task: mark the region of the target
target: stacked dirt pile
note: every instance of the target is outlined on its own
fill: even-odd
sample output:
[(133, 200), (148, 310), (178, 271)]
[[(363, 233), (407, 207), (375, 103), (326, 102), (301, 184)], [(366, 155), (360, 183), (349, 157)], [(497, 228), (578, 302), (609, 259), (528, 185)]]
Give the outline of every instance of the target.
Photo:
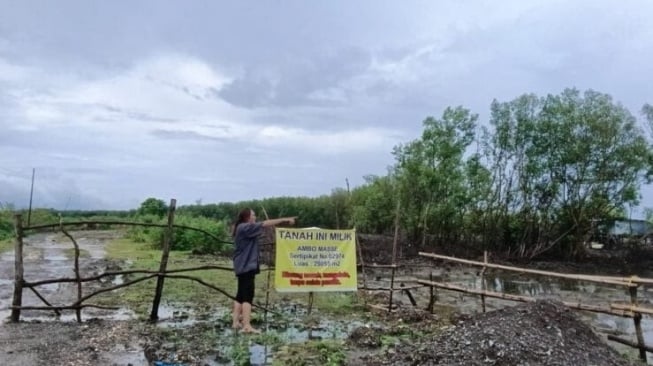
[(370, 364), (397, 365), (525, 365), (536, 365), (611, 366), (631, 365), (626, 360), (602, 340), (592, 329), (577, 318), (574, 313), (562, 304), (548, 301), (536, 302), (503, 309), (458, 320), (455, 325), (449, 326), (435, 335), (425, 337), (420, 340), (413, 339), (394, 346), (374, 358)]

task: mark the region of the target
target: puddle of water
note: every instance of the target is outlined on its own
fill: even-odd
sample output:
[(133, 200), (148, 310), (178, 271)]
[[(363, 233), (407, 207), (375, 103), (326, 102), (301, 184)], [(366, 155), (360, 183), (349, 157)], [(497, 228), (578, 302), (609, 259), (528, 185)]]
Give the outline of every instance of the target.
[(67, 261), (71, 260), (67, 257), (63, 255), (48, 255), (45, 260), (48, 261)]
[(111, 281), (113, 285), (122, 285), (124, 282), (124, 276), (122, 275), (118, 275)]
[(142, 350), (130, 352), (125, 351), (123, 352), (105, 352), (100, 355), (100, 359), (105, 359), (109, 361), (108, 365), (143, 365), (147, 364), (147, 359), (146, 359)]
[(270, 347), (256, 344), (254, 344), (249, 347), (250, 357), (250, 363), (253, 365), (267, 365), (271, 364), (272, 360), (272, 353)]
[(159, 320), (156, 325), (163, 328), (170, 327), (174, 328), (191, 326), (202, 321), (209, 321), (215, 319), (197, 319), (195, 311), (189, 308), (184, 308), (182, 309), (173, 305), (167, 304), (160, 304), (158, 312)]

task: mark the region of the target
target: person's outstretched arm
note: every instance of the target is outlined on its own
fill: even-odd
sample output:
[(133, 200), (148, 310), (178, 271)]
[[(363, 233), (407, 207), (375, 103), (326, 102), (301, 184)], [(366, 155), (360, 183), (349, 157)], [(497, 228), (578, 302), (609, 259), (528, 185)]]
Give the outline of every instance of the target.
[(263, 227), (268, 227), (286, 223), (292, 225), (294, 225), (296, 217), (287, 217), (285, 218), (271, 219), (263, 221)]

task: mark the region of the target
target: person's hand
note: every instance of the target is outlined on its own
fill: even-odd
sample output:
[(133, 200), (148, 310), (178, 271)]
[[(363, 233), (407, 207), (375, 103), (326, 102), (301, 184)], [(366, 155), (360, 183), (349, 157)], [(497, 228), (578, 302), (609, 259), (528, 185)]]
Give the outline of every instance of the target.
[(297, 217), (290, 217), (289, 219), (288, 217), (286, 222), (290, 225), (294, 225)]

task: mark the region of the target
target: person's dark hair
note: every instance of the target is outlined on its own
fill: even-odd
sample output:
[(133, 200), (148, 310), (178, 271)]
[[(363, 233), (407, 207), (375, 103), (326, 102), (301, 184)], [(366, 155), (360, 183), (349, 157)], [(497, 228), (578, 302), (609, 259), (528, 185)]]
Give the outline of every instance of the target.
[(237, 228), (238, 226), (239, 225), (243, 223), (248, 222), (251, 216), (251, 214), (252, 210), (248, 208), (243, 208), (239, 213), (235, 224), (233, 230), (233, 235), (235, 238)]

